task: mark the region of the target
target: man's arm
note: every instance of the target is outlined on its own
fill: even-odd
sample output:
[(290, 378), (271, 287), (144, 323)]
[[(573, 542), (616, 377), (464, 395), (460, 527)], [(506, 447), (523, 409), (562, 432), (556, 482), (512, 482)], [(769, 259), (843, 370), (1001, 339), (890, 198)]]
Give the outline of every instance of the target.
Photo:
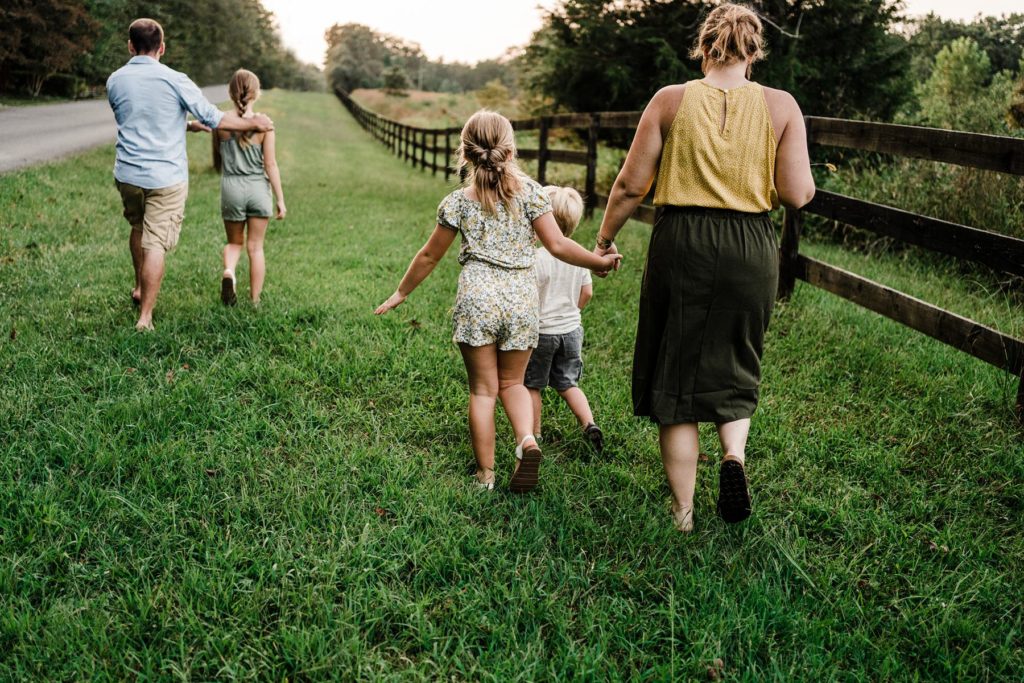
[(274, 125), (271, 119), (267, 116), (263, 114), (254, 114), (250, 117), (243, 117), (232, 111), (221, 112), (221, 117), (218, 125), (213, 127), (221, 130), (242, 132), (246, 131), (255, 130), (262, 132), (270, 131), (274, 129)]
[(177, 84), (179, 97), (184, 108), (196, 118), (200, 124), (209, 129), (218, 129), (241, 132), (250, 130), (267, 131), (273, 129), (273, 123), (268, 116), (256, 114), (251, 117), (243, 117), (233, 111), (223, 112), (215, 106), (203, 95), (201, 90), (187, 77), (182, 74)]

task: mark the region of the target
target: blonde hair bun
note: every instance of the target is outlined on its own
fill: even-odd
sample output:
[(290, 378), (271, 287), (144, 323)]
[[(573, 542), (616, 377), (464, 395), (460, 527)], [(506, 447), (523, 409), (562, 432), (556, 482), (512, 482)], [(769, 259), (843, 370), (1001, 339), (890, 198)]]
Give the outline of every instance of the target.
[(696, 45), (691, 51), (691, 58), (702, 60), (702, 70), (706, 73), (709, 68), (716, 65), (726, 66), (739, 62), (747, 62), (751, 64), (765, 58), (764, 46), (763, 25), (757, 14), (748, 6), (731, 3), (723, 3), (711, 11), (706, 18), (700, 30)]
[(479, 110), (468, 119), (461, 132), (459, 147), (456, 151), (458, 170), (470, 167), (471, 184), (486, 213), (495, 214), (499, 203), (514, 213), (516, 208), (512, 200), (522, 191), (521, 173), (516, 162), (516, 149), (514, 132), (510, 121), (499, 113), (487, 110)]

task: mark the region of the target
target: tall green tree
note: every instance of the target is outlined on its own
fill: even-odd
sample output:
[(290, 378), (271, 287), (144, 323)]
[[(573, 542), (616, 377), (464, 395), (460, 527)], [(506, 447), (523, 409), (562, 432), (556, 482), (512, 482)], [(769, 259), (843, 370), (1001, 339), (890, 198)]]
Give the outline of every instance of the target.
[(0, 89), (27, 88), (37, 92), (56, 73), (89, 86), (102, 87), (108, 75), (128, 60), (127, 37), (129, 22), (138, 17), (151, 17), (164, 25), (167, 48), (163, 61), (171, 67), (185, 72), (200, 85), (226, 81), (234, 70), (243, 66), (259, 74), (264, 87), (323, 88), (317, 68), (303, 64), (283, 46), (273, 15), (257, 0), (148, 0), (4, 0), (0, 5), (0, 72), (3, 76)]
[[(542, 28), (535, 33), (525, 53), (523, 70), (527, 86), (554, 106), (577, 111), (642, 108), (659, 87), (700, 76), (699, 64), (688, 57), (704, 16), (716, 3), (706, 0), (564, 0), (547, 12)], [(809, 114), (888, 117), (908, 95), (905, 73), (908, 57), (905, 40), (891, 32), (902, 11), (902, 0), (760, 0), (748, 3), (763, 17), (769, 56), (755, 71), (758, 81), (791, 91)]]
[(972, 38), (960, 37), (942, 49), (936, 57), (934, 67), (928, 79), (916, 89), (920, 108), (912, 122), (930, 126), (1001, 135), (1011, 134), (1012, 106), (1011, 102), (1017, 75), (1009, 70), (1003, 70), (991, 77), (991, 62), (988, 55)]
[(38, 95), (47, 81), (58, 74), (70, 72), (78, 59), (89, 51), (93, 41), (92, 37), (98, 26), (81, 3), (74, 0), (6, 0), (0, 9), (0, 33), (7, 35), (0, 42), (0, 66), (8, 78), (20, 76), (33, 95)]
[(971, 38), (989, 58), (990, 75), (1003, 71), (1014, 71), (1024, 51), (1024, 12), (1000, 16), (978, 16), (972, 21), (959, 21), (944, 19), (932, 13), (911, 21), (909, 45), (912, 56), (912, 74), (916, 83), (921, 83), (929, 77), (939, 52), (958, 38)]

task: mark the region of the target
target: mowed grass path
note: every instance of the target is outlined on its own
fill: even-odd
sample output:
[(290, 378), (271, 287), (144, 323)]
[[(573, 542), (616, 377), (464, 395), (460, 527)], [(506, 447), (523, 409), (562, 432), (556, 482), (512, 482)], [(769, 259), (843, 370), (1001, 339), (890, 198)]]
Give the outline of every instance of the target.
[[(464, 371), (448, 327), (458, 268), (452, 253), (405, 305), (385, 319), (371, 316), (432, 228), (436, 203), (452, 186), (405, 166), (365, 135), (330, 96), (271, 92), (261, 105), (276, 122), (290, 216), (267, 235), (268, 281), (262, 308), (219, 304), (219, 181), (209, 168), (209, 138), (191, 136), (192, 185), (182, 243), (169, 262), (153, 335), (133, 332), (127, 236), (110, 175), (112, 147), (0, 180), (0, 679), (284, 679), (663, 680), (708, 679), (710, 666), (726, 680), (1019, 680), (1023, 672), (1024, 448), (1009, 411), (1015, 386), (1008, 375), (806, 285), (777, 313), (767, 340), (763, 397), (748, 452), (756, 514), (733, 528), (714, 517), (717, 445), (707, 432), (693, 536), (673, 532), (653, 426), (630, 416), (629, 373), (639, 284), (649, 228), (634, 223), (623, 233), (624, 269), (598, 285), (586, 317), (585, 384), (610, 445), (604, 458), (589, 458), (566, 409), (549, 400), (542, 487), (529, 497), (482, 493), (469, 484)], [(511, 434), (501, 420), (498, 479), (506, 483), (512, 464)], [(588, 223), (579, 238), (589, 244), (597, 224)], [(966, 284), (939, 283), (954, 294)]]

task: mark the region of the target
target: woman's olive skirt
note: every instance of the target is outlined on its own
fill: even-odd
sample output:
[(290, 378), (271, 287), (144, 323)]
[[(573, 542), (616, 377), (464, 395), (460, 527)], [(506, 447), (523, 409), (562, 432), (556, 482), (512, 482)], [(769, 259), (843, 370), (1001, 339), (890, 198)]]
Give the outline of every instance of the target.
[(652, 234), (642, 286), (633, 373), (634, 413), (662, 424), (705, 422), (723, 423), (751, 417), (757, 406), (763, 341), (777, 292), (779, 256), (775, 230), (768, 215), (688, 207), (660, 207)]

